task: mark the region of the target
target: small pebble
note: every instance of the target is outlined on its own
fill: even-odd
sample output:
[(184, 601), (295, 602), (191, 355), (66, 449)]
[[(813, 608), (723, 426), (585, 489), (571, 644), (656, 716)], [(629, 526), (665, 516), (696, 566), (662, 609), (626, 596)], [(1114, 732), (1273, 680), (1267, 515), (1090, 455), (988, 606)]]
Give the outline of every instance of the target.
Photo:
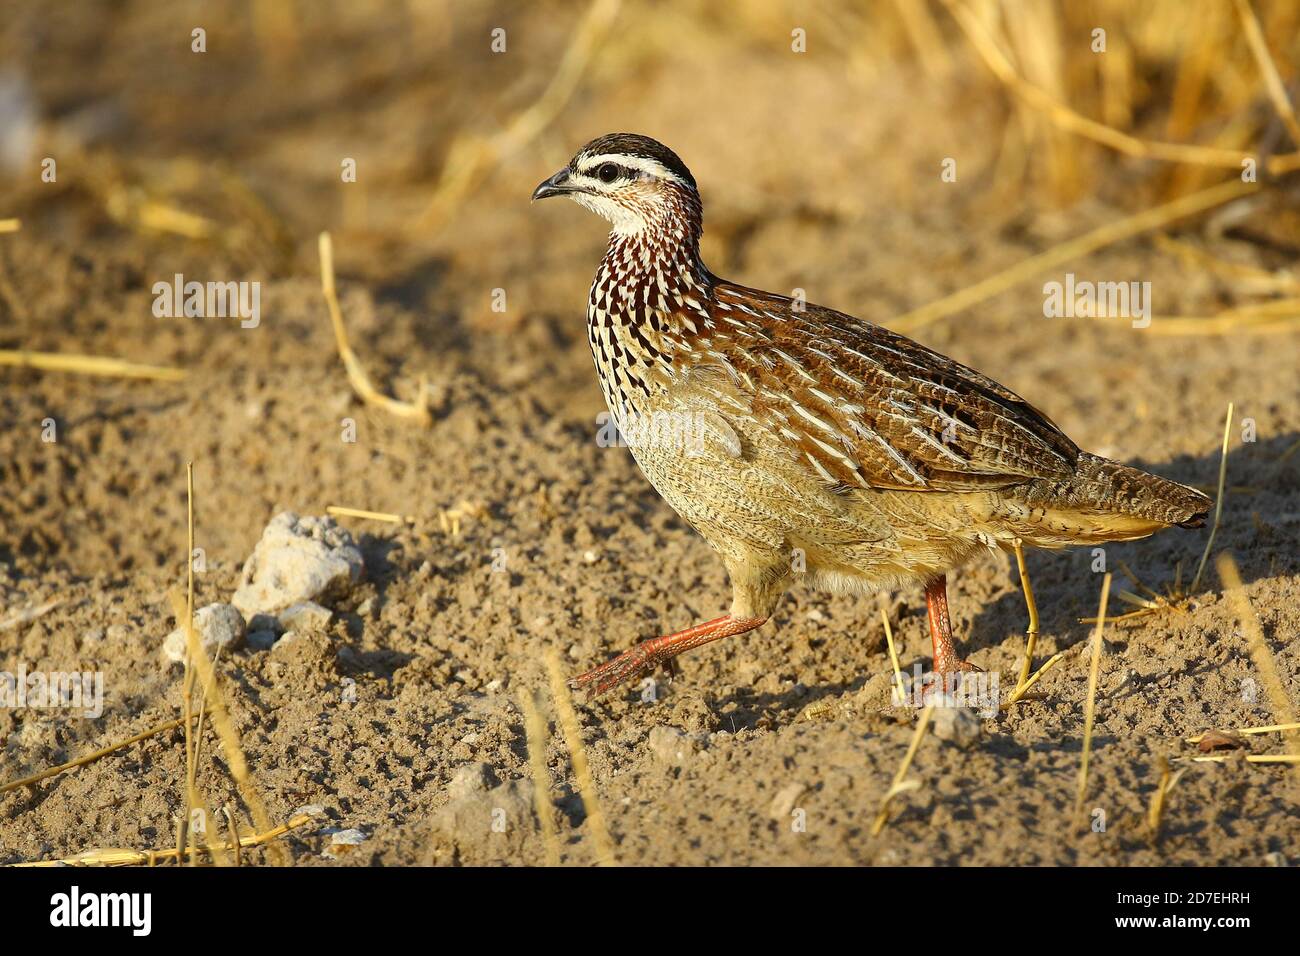
[(657, 760), (669, 765), (679, 765), (686, 762), (699, 751), (700, 744), (696, 738), (674, 727), (657, 726), (650, 731), (646, 745)]
[(783, 820), (789, 817), (806, 788), (803, 783), (793, 782), (782, 788), (774, 797), (769, 808), (769, 814), (772, 819)]
[(964, 707), (946, 706), (937, 706), (932, 714), (931, 730), (939, 739), (952, 743), (960, 749), (967, 749), (978, 743), (982, 733), (982, 726), (979, 719), (973, 710)]
[[(194, 615), (194, 624), (202, 649), (211, 659), (222, 647), (228, 651), (238, 647), (245, 637), (245, 625), (243, 617), (233, 605), (214, 603), (197, 610)], [(187, 647), (187, 638), (183, 627), (179, 627), (168, 635), (163, 644), (163, 652), (168, 660), (177, 663), (184, 661)]]
[(293, 604), (278, 615), (278, 621), (281, 630), (319, 630), (327, 627), (333, 616), (332, 611), (314, 602), (306, 601)]

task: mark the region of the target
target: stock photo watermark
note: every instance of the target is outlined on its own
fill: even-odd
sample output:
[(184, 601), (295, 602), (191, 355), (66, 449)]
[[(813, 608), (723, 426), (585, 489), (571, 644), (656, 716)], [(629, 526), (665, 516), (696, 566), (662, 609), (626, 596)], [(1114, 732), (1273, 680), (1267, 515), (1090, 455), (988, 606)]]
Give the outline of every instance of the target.
[(0, 708), (80, 711), (82, 716), (93, 719), (103, 715), (104, 676), (102, 671), (73, 672), (28, 670), (25, 663), (19, 663), (16, 671), (0, 671)]
[(1064, 282), (1050, 281), (1043, 285), (1044, 302), (1043, 313), (1046, 318), (1109, 318), (1130, 319), (1133, 328), (1143, 329), (1151, 325), (1151, 283), (1147, 281), (1118, 282), (1078, 280), (1073, 273), (1067, 273)]
[(901, 673), (902, 686), (895, 684), (891, 692), (892, 705), (919, 709), (927, 705), (968, 708), (977, 711), (982, 717), (989, 718), (998, 715), (1000, 704), (1000, 682), (998, 673), (979, 671), (960, 673), (942, 673), (923, 669), (920, 663), (915, 663), (911, 674)]
[(162, 281), (155, 282), (151, 289), (154, 296), (153, 315), (158, 318), (192, 317), (197, 318), (238, 318), (242, 329), (256, 328), (260, 323), (260, 303), (261, 283), (256, 281), (186, 281), (183, 274), (176, 273), (171, 282)]
[[(710, 431), (709, 416), (691, 411), (681, 412), (658, 411), (650, 413), (629, 413), (617, 418), (609, 412), (601, 412), (596, 417), (597, 430), (596, 440), (598, 447), (626, 447), (636, 450), (653, 450), (670, 453), (679, 453), (689, 458), (703, 456), (706, 450), (706, 437)], [(730, 446), (734, 435), (717, 435)]]

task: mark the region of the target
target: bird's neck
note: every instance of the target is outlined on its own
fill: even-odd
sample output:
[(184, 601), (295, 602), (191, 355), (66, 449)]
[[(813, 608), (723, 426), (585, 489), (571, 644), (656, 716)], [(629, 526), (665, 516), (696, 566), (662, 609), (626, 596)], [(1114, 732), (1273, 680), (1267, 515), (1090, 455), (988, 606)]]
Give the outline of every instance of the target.
[(691, 299), (701, 303), (711, 295), (712, 277), (701, 260), (699, 251), (702, 228), (701, 213), (697, 197), (674, 193), (669, 201), (638, 216), (634, 228), (618, 224), (610, 234), (608, 246), (593, 286), (593, 306), (598, 292), (610, 303), (599, 307), (620, 314), (626, 314), (629, 321), (648, 321), (647, 309), (658, 312), (661, 318), (670, 317)]
[(677, 373), (677, 364), (692, 350), (691, 340), (703, 329), (710, 326), (709, 312), (714, 279), (700, 259), (698, 219), (647, 224), (647, 229), (611, 233), (609, 245), (591, 287), (588, 312), (589, 340), (609, 406), (618, 421), (623, 422), (626, 408), (636, 408), (656, 392), (656, 383)]

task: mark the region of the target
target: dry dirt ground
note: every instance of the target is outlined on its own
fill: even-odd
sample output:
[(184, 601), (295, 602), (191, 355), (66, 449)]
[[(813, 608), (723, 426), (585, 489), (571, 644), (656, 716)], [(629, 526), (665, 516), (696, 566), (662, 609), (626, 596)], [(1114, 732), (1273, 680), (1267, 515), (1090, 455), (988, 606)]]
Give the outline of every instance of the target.
[[(22, 216), (22, 231), (0, 236), (0, 347), (89, 352), (190, 369), (180, 384), (0, 370), (0, 617), (55, 599), (62, 603), (38, 620), (0, 632), (0, 670), (102, 670), (107, 698), (99, 720), (35, 710), (0, 709), (0, 782), (57, 765), (177, 715), (182, 671), (159, 654), (173, 621), (166, 592), (184, 584), (186, 460), (195, 461), (200, 604), (227, 599), (264, 525), (281, 509), (320, 515), (330, 503), (413, 515), (411, 527), (344, 519), (366, 553), (367, 574), (324, 631), (272, 650), (240, 649), (218, 664), (257, 789), (274, 820), (316, 803), (328, 818), (281, 841), (297, 865), (329, 865), (330, 829), (360, 829), (367, 837), (337, 863), (542, 863), (545, 848), (526, 802), (532, 787), (519, 695), (544, 685), (548, 651), (577, 673), (642, 639), (721, 614), (730, 594), (714, 554), (650, 489), (625, 449), (597, 445), (600, 400), (582, 325), (587, 285), (603, 246), (603, 225), (574, 205), (529, 206), (529, 191), (590, 136), (620, 127), (652, 133), (678, 149), (703, 186), (709, 264), (723, 275), (883, 321), (1125, 212), (1131, 183), (1152, 171), (1132, 166), (1072, 208), (1042, 215), (993, 187), (992, 103), (928, 87), (906, 64), (882, 74), (870, 101), (840, 82), (835, 63), (810, 59), (793, 70), (731, 45), (706, 62), (660, 50), (636, 90), (594, 82), (536, 144), (513, 155), (471, 192), (436, 241), (373, 235), (421, 211), (429, 189), (373, 189), (364, 208), (346, 206), (338, 157), (358, 154), (363, 177), (439, 169), (412, 141), (441, 143), (480, 109), (501, 118), (536, 92), (559, 53), (562, 27), (533, 16), (537, 50), (519, 33), (522, 69), (464, 55), (467, 76), (444, 81), (391, 31), (356, 41), (359, 62), (394, 42), (411, 73), (398, 92), (378, 83), (365, 104), (333, 95), (353, 48), (321, 41), (295, 84), (246, 75), (240, 55), (217, 52), (204, 62), (159, 52), (160, 12), (101, 24), (113, 57), (94, 55), (95, 23), (66, 23), (27, 78), (46, 115), (128, 163), (183, 155), (220, 163), (249, 182), (284, 225), (288, 258), (273, 269), (239, 243), (221, 245), (128, 227), (106, 216), (71, 159), (48, 194), (26, 168), (0, 196), (0, 215)], [(1296, 774), (1282, 767), (1192, 763), (1170, 795), (1159, 840), (1144, 825), (1163, 762), (1195, 753), (1181, 738), (1211, 728), (1270, 724), (1277, 718), (1212, 564), (1183, 607), (1106, 629), (1087, 804), (1105, 831), (1070, 826), (1084, 723), (1087, 637), (1101, 582), (1085, 552), (1029, 555), (1044, 627), (1038, 657), (1068, 651), (1033, 699), (985, 721), (970, 750), (927, 738), (883, 835), (868, 832), (915, 725), (914, 711), (891, 706), (880, 607), (887, 608), (907, 671), (930, 654), (919, 589), (864, 601), (795, 590), (761, 631), (694, 651), (650, 704), (634, 690), (578, 709), (583, 741), (619, 862), (634, 864), (1294, 864), (1300, 824)], [(1225, 406), (1236, 402), (1220, 547), (1234, 552), (1293, 710), (1300, 692), (1298, 455), (1300, 396), (1293, 336), (1162, 336), (1120, 320), (1044, 319), (1041, 281), (1032, 281), (918, 333), (919, 339), (1003, 381), (1049, 413), (1081, 446), (1202, 487), (1215, 484)], [(95, 846), (166, 847), (182, 805), (183, 747), (174, 731), (0, 798), (0, 863), (67, 855)], [(1012, 683), (1023, 646), (1024, 606), (1011, 562), (987, 555), (949, 576), (954, 625), (977, 664)], [(1158, 315), (1203, 315), (1231, 302), (1230, 289), (1139, 238), (1074, 264), (1079, 277), (1150, 281)], [(344, 312), (365, 366), (385, 389), (408, 398), (424, 376), (432, 388), (433, 425), (406, 424), (354, 398), (336, 354), (315, 268), (314, 235), (335, 229)], [(262, 281), (262, 323), (153, 317), (150, 286), (180, 271), (189, 278)], [(546, 758), (564, 862), (588, 864), (597, 852), (564, 740), (545, 696)], [(1209, 532), (1177, 530), (1105, 551), (1159, 591), (1189, 577)], [(237, 802), (224, 752), (213, 742), (198, 781), (211, 803)], [(1276, 269), (1296, 248), (1218, 239), (1217, 252)], [(481, 762), (502, 789), (451, 797), (453, 775)], [(473, 90), (516, 80), (537, 74), (506, 101)], [(469, 503), (458, 537), (441, 528), (439, 512)], [(228, 213), (205, 171), (191, 191)], [(958, 183), (939, 181), (941, 157), (959, 157)], [(1251, 741), (1254, 752), (1280, 752), (1274, 736)], [(491, 311), (492, 289), (505, 289), (506, 313)], [(1254, 420), (1258, 440), (1243, 443), (1241, 418)], [(58, 441), (42, 441), (42, 420), (54, 419)]]

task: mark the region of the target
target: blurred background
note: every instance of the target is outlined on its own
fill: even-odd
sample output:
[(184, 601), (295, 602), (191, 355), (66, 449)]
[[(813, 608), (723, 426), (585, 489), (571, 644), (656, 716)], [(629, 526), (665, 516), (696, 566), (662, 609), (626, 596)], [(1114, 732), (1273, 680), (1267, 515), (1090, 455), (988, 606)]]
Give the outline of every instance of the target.
[[(8, 0), (0, 31), (0, 102), (6, 215), (36, 216), (45, 234), (77, 237), (136, 230), (170, 243), (202, 240), (237, 266), (279, 276), (307, 266), (316, 230), (333, 228), (354, 267), (398, 273), (429, 255), (452, 256), (479, 243), (510, 257), (529, 184), (600, 132), (626, 128), (660, 137), (687, 159), (704, 188), (716, 256), (728, 257), (786, 215), (809, 227), (828, 221), (873, 234), (878, 247), (893, 246), (884, 223), (866, 217), (884, 203), (950, 217), (966, 212), (997, 233), (1066, 230), (1059, 213), (1096, 200), (1135, 210), (1188, 193), (1240, 170), (1232, 154), (1270, 156), (1294, 150), (1234, 0), (1058, 3), (1035, 0), (876, 0), (862, 3), (546, 2), (528, 4), (423, 0), (265, 0), (57, 3)], [(1300, 41), (1300, 6), (1288, 0), (1251, 0), (1251, 10), (1283, 84), (1292, 86)], [(1201, 145), (1212, 162), (1135, 162), (1124, 139)], [(1296, 217), (1292, 212), (1238, 227), (1294, 251)], [(58, 158), (63, 172), (54, 188), (31, 173), (46, 154)], [(939, 163), (956, 158), (959, 189), (941, 189)], [(340, 161), (356, 159), (357, 183), (340, 189)], [(206, 53), (192, 52), (195, 28), (205, 30)], [(1043, 107), (1059, 103), (1078, 120)]]

